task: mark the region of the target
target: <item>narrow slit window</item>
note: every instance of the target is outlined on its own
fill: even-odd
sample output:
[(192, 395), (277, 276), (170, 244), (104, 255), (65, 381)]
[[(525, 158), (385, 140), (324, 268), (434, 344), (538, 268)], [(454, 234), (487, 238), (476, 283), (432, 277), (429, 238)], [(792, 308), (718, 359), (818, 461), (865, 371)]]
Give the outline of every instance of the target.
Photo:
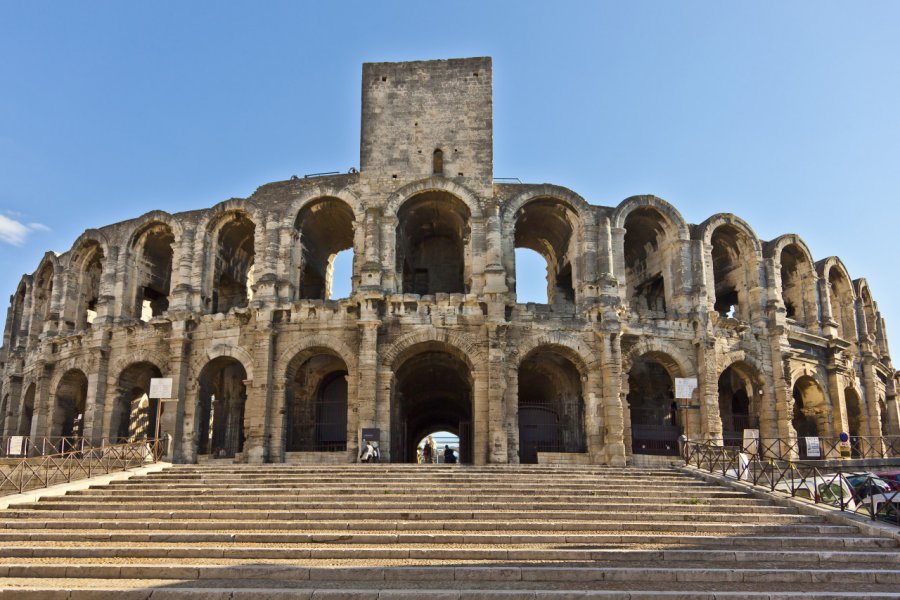
[(443, 173), (443, 152), (439, 149), (435, 149), (433, 156), (433, 174), (439, 175)]

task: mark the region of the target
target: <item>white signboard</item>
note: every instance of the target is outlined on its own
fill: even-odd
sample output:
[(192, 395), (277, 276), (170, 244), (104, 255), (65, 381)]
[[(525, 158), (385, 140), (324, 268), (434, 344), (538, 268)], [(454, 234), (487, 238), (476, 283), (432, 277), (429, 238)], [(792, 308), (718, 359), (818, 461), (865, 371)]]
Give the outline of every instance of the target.
[(676, 399), (691, 399), (694, 391), (698, 386), (698, 382), (697, 378), (675, 378), (676, 395), (675, 395)]
[(821, 457), (820, 441), (818, 437), (805, 437), (806, 448), (806, 452), (808, 457)]
[(7, 455), (12, 456), (21, 456), (24, 454), (25, 436), (11, 436), (8, 441)]
[(152, 378), (150, 381), (150, 390), (148, 396), (153, 399), (167, 399), (172, 397), (172, 388), (173, 382), (171, 378)]
[(759, 429), (743, 429), (743, 438), (742, 443), (744, 451), (752, 455), (758, 454), (759, 438)]

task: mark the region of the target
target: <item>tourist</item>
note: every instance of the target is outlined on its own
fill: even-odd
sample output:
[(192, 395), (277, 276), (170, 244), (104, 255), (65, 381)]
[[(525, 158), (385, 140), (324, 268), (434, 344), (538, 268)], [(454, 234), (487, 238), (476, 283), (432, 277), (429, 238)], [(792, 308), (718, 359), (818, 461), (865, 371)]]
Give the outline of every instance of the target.
[(444, 460), (445, 464), (456, 464), (457, 460), (454, 450), (447, 445), (445, 445), (444, 456)]

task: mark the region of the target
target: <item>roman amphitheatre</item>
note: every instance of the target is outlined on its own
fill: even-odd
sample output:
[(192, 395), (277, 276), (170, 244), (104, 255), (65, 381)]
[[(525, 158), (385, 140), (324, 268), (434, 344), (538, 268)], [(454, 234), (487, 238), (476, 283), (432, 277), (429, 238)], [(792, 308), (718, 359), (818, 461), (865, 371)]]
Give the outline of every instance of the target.
[[(691, 225), (665, 199), (643, 194), (606, 206), (561, 185), (494, 179), (492, 65), (490, 58), (363, 64), (360, 166), (347, 172), (300, 175), (260, 186), (251, 196), (174, 214), (153, 210), (135, 219), (87, 230), (63, 253), (48, 252), (11, 296), (0, 360), (0, 598), (86, 600), (291, 598), (493, 600), (723, 598), (899, 598), (898, 534), (840, 491), (838, 505), (820, 489), (804, 503), (797, 492), (845, 451), (860, 468), (889, 465), (900, 445), (896, 382), (882, 318), (865, 278), (852, 278), (838, 257), (814, 257), (798, 234), (762, 241), (738, 215), (718, 214)], [(546, 302), (517, 302), (517, 249), (537, 252), (546, 262)], [(420, 440), (442, 431), (458, 438), (460, 464), (414, 465)], [(340, 253), (352, 254), (352, 283), (347, 297), (336, 297), (335, 262)], [(380, 464), (354, 464), (372, 440), (380, 443)], [(775, 495), (774, 476), (791, 486)]]

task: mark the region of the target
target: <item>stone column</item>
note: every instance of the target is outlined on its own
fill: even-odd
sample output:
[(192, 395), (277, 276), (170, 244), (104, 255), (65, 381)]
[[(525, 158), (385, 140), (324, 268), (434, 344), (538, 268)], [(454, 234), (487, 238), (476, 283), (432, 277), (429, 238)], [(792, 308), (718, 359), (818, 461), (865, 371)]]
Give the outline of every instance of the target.
[[(53, 397), (50, 392), (51, 380), (53, 372), (53, 365), (48, 365), (42, 360), (35, 365), (35, 372), (39, 374), (36, 384), (34, 404), (34, 410), (29, 437), (37, 438), (51, 435), (54, 409), (52, 405)], [(20, 416), (20, 427), (25, 425), (24, 412)]]
[(191, 461), (191, 445), (185, 446), (185, 437), (189, 432), (185, 432), (185, 419), (187, 403), (189, 370), (189, 362), (191, 346), (191, 334), (188, 329), (189, 321), (172, 321), (171, 337), (168, 340), (169, 352), (168, 375), (173, 381), (173, 402), (163, 403), (160, 424), (160, 435), (164, 437), (167, 433), (172, 436), (173, 444), (173, 450), (168, 460), (179, 463)]
[(828, 401), (825, 408), (825, 420), (827, 425), (826, 430), (820, 432), (820, 437), (827, 438), (836, 437), (839, 432), (848, 432), (848, 424), (845, 407), (846, 407), (844, 396), (843, 373), (842, 369), (833, 365), (828, 367), (827, 374), (828, 390), (824, 393)]
[(489, 387), (490, 379), (488, 370), (482, 366), (477, 365), (473, 375), (472, 423), (473, 431), (472, 449), (473, 453), (473, 465), (487, 465), (489, 453), (488, 451), (490, 426)]
[[(373, 207), (366, 210), (365, 233), (363, 246), (364, 260), (361, 264), (359, 289), (380, 289), (382, 282), (382, 265), (381, 258), (382, 254), (380, 220), (381, 208)], [(393, 271), (392, 265), (386, 270)]]
[(500, 219), (498, 214), (499, 208), (493, 204), (487, 210), (487, 215), (485, 237), (487, 261), (484, 268), (485, 276), (485, 294), (505, 294), (508, 290), (506, 282), (506, 272), (503, 266), (502, 253), (501, 228)]
[[(192, 227), (186, 227), (183, 231), (178, 251), (173, 258), (172, 288), (169, 298), (169, 304), (168, 313), (173, 314), (195, 308), (200, 310), (199, 294), (192, 284), (191, 280), (194, 255), (193, 251), (195, 231)], [(177, 263), (173, 261), (177, 256)]]
[(245, 438), (243, 453), (248, 463), (255, 464), (265, 463), (267, 456), (267, 436), (269, 425), (269, 418), (272, 401), (273, 358), (276, 335), (272, 320), (273, 316), (272, 310), (258, 310), (255, 326), (255, 341), (253, 350), (254, 366), (252, 381), (248, 381), (244, 420)]
[[(698, 380), (698, 393), (700, 408), (700, 424), (699, 435), (701, 439), (709, 440), (721, 444), (723, 440), (723, 433), (719, 405), (718, 378), (715, 343), (711, 340), (701, 340), (696, 345), (697, 350)], [(691, 418), (689, 409), (686, 413), (688, 419)], [(691, 437), (698, 435), (692, 429)]]
[(398, 277), (396, 271), (396, 235), (397, 219), (393, 216), (382, 216), (381, 221), (381, 233), (380, 237), (381, 249), (381, 264), (383, 269), (382, 278), (382, 288), (389, 293), (396, 293), (400, 288)]
[[(863, 398), (860, 398), (864, 405), (860, 407), (861, 413), (863, 435), (874, 437), (879, 437), (883, 435), (881, 428), (880, 412), (877, 401), (878, 397), (878, 389), (876, 385), (877, 376), (875, 372), (875, 358), (871, 355), (865, 355), (862, 361), (862, 376)], [(873, 446), (877, 446), (878, 442), (873, 439)]]
[(507, 461), (512, 464), (519, 464), (519, 439), (518, 416), (518, 371), (515, 365), (515, 355), (507, 355), (506, 363), (504, 369), (506, 373), (505, 401), (506, 409)]
[(625, 421), (626, 417), (623, 404), (621, 335), (616, 331), (596, 331), (598, 345), (600, 350), (602, 395), (601, 402), (603, 433), (602, 437), (605, 442), (605, 461), (609, 464), (615, 466), (625, 466), (626, 462), (625, 437)]
[(488, 376), (489, 380), (488, 393), (488, 406), (489, 446), (487, 460), (491, 463), (508, 463), (508, 438), (506, 430), (506, 411), (505, 401), (507, 385), (504, 366), (506, 351), (507, 326), (497, 326), (489, 323), (486, 327), (488, 342)]
[(98, 445), (105, 436), (104, 410), (109, 366), (110, 345), (109, 337), (104, 330), (93, 332), (93, 338), (90, 343), (90, 351), (97, 359), (93, 362), (97, 369), (92, 373), (87, 373), (88, 385), (85, 405), (84, 426), (84, 437), (94, 445)]
[[(348, 438), (348, 451), (354, 451), (354, 458), (359, 457), (359, 429), (378, 427), (382, 429), (382, 438), (380, 444), (384, 460), (390, 460), (390, 445), (388, 437), (390, 428), (390, 388), (382, 389), (385, 384), (389, 386), (392, 374), (388, 371), (384, 373), (379, 373), (378, 346), (378, 328), (381, 321), (373, 320), (359, 321), (359, 351), (356, 377), (357, 387), (353, 407), (356, 414), (357, 430), (353, 432), (352, 438)], [(386, 417), (380, 409), (382, 404), (387, 405)]]
[(9, 380), (9, 388), (3, 392), (8, 394), (7, 404), (3, 407), (3, 411), (0, 415), (0, 436), (7, 437), (18, 433), (16, 414), (12, 407), (18, 405), (20, 414), (24, 398), (22, 380), (21, 376), (12, 376)]

